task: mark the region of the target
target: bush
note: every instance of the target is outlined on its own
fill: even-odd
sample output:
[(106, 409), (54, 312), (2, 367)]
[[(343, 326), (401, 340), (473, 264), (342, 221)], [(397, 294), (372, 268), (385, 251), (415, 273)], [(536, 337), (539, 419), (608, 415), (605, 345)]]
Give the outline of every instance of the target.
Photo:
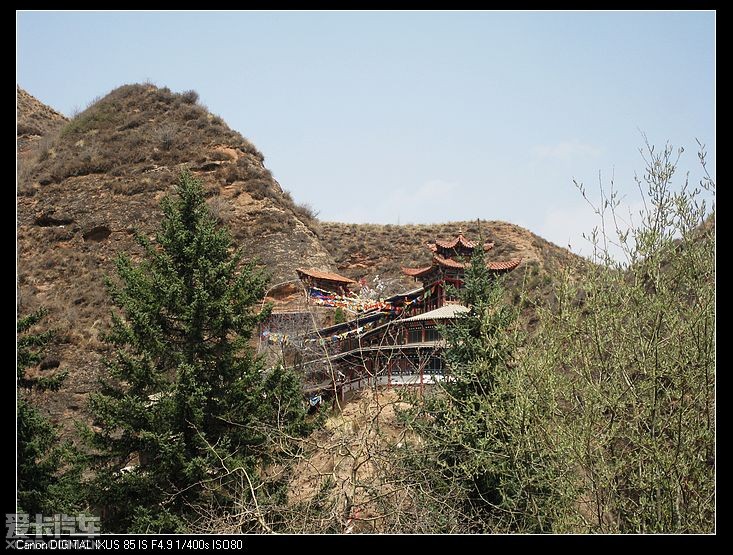
[(116, 194), (127, 195), (131, 195), (158, 190), (165, 187), (156, 180), (150, 177), (141, 177), (133, 180), (115, 180), (112, 184), (112, 191)]
[(194, 90), (189, 90), (181, 93), (181, 98), (184, 103), (191, 104), (196, 104), (199, 99), (199, 94)]
[(217, 222), (221, 225), (226, 225), (232, 219), (232, 209), (230, 204), (221, 196), (215, 196), (207, 202), (210, 212)]
[[(552, 396), (563, 410), (540, 426), (550, 430), (548, 449), (566, 454), (566, 467), (572, 469), (566, 489), (579, 512), (567, 515), (581, 530), (594, 532), (649, 533), (708, 533), (715, 530), (715, 424), (713, 419), (715, 394), (715, 247), (714, 218), (698, 195), (703, 188), (714, 194), (715, 185), (706, 172), (697, 190), (672, 188), (672, 178), (678, 166), (671, 146), (658, 151), (646, 144), (647, 169), (638, 183), (645, 202), (640, 223), (628, 229), (595, 229), (590, 236), (596, 264), (577, 267), (573, 279), (568, 272), (556, 288), (557, 304), (539, 311), (541, 326), (524, 365), (536, 383), (551, 384)], [(596, 210), (603, 221), (617, 222), (618, 201), (613, 190), (605, 194)], [(620, 245), (624, 261), (614, 258), (608, 246), (612, 240)]]
[(307, 224), (312, 221), (317, 219), (318, 213), (310, 204), (306, 203), (301, 203), (299, 204), (295, 204), (292, 209), (294, 214), (301, 219)]
[(181, 111), (181, 116), (184, 121), (188, 121), (200, 119), (206, 123), (208, 122), (205, 112), (197, 107), (190, 107)]
[(272, 196), (272, 192), (269, 181), (264, 179), (251, 179), (245, 182), (245, 189), (254, 199), (259, 200)]
[(176, 126), (172, 124), (163, 124), (158, 130), (156, 134), (158, 142), (163, 150), (170, 150), (174, 143), (176, 138), (177, 132), (178, 131)]

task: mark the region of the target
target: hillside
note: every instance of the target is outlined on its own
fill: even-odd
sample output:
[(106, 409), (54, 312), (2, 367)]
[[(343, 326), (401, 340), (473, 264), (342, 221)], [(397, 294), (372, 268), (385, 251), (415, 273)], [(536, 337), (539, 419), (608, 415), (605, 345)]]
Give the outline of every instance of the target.
[(486, 242), (492, 241), (496, 244), (487, 254), (487, 261), (521, 258), (522, 262), (517, 269), (509, 274), (508, 287), (518, 286), (528, 269), (535, 278), (545, 280), (564, 267), (581, 262), (581, 258), (517, 225), (499, 221), (468, 222), (464, 221), (436, 224), (398, 225), (352, 224), (322, 222), (322, 242), (332, 255), (340, 273), (353, 279), (368, 278), (378, 274), (386, 281), (394, 292), (414, 287), (414, 281), (400, 272), (402, 267), (418, 267), (428, 265), (432, 255), (425, 245), (438, 239), (449, 239), (455, 237), (460, 229), (469, 239), (477, 240), (481, 233)]
[(149, 85), (125, 85), (98, 100), (70, 121), (60, 120), (56, 113), (19, 89), (19, 130), (50, 132), (34, 144), (19, 172), (17, 204), (18, 278), (19, 313), (24, 314), (38, 307), (49, 308), (48, 324), (59, 331), (57, 343), (43, 366), (49, 372), (58, 367), (71, 370), (66, 384), (59, 394), (47, 394), (43, 402), (58, 420), (83, 407), (86, 394), (95, 388), (103, 345), (99, 338), (108, 325), (110, 310), (103, 283), (105, 275), (113, 273), (113, 259), (118, 252), (138, 252), (132, 235), (137, 231), (152, 237), (160, 218), (159, 201), (172, 188), (181, 169), (187, 167), (205, 183), (210, 205), (220, 220), (226, 223), (248, 257), (256, 256), (271, 273), (273, 282), (296, 278), (295, 267), (302, 265), (334, 270), (331, 258), (317, 239), (318, 224), (307, 208), (296, 205), (264, 165), (264, 156), (247, 140), (197, 102), (198, 96), (194, 91), (179, 94)]
[(67, 118), (51, 108), (40, 102), (20, 87), (16, 87), (16, 142), (18, 173), (22, 181), (33, 164), (34, 164), (39, 142), (48, 141), (50, 136), (68, 122)]
[[(478, 238), (479, 230), (475, 221), (431, 225), (377, 226), (318, 222), (308, 207), (297, 205), (264, 165), (264, 157), (255, 146), (198, 103), (198, 96), (193, 90), (180, 94), (150, 85), (125, 85), (107, 94), (69, 121), (18, 88), (18, 133), (27, 139), (25, 150), (19, 151), (18, 194), (18, 293), (20, 314), (45, 306), (50, 312), (46, 322), (59, 332), (40, 373), (53, 373), (55, 368), (70, 369), (70, 377), (59, 394), (46, 393), (41, 401), (57, 421), (72, 422), (77, 411), (83, 410), (87, 394), (96, 388), (105, 346), (100, 339), (109, 324), (110, 309), (103, 278), (113, 272), (113, 259), (118, 252), (140, 253), (132, 237), (136, 231), (152, 237), (160, 217), (159, 201), (171, 190), (181, 169), (188, 168), (204, 182), (213, 212), (228, 226), (248, 257), (257, 257), (272, 275), (271, 284), (296, 278), (295, 268), (301, 266), (332, 270), (353, 278), (372, 280), (378, 273), (388, 284), (387, 294), (414, 287), (414, 282), (400, 273), (401, 266), (417, 266), (430, 260), (426, 242), (455, 236), (459, 228), (471, 238)], [(542, 293), (549, 285), (552, 273), (579, 258), (520, 227), (502, 222), (481, 222), (484, 237), (496, 243), (488, 259), (524, 258), (519, 268), (510, 274), (509, 287), (522, 285), (526, 276), (529, 287)], [(289, 285), (274, 293), (286, 311), (298, 304), (298, 289)]]
[[(212, 214), (230, 229), (237, 245), (272, 275), (267, 295), (280, 311), (253, 340), (271, 372), (259, 375), (260, 366), (233, 365), (229, 340), (236, 328), (198, 325), (202, 313), (229, 324), (217, 295), (199, 294), (200, 272), (181, 289), (155, 281), (156, 292), (186, 291), (173, 299), (202, 298), (203, 312), (186, 303), (149, 304), (132, 336), (136, 345), (155, 342), (154, 359), (162, 375), (178, 375), (174, 396), (154, 383), (134, 384), (151, 373), (134, 364), (121, 383), (140, 395), (109, 411), (108, 429), (114, 437), (133, 435), (109, 475), (99, 474), (83, 503), (107, 523), (120, 507), (137, 507), (135, 529), (119, 519), (122, 531), (154, 531), (153, 526), (174, 526), (173, 517), (190, 521), (191, 532), (380, 533), (708, 533), (715, 530), (715, 212), (703, 221), (687, 194), (665, 197), (672, 173), (660, 154), (649, 165), (650, 198), (660, 209), (641, 232), (640, 248), (631, 266), (595, 265), (517, 225), (497, 220), (402, 226), (319, 222), (308, 205), (298, 205), (273, 177), (256, 147), (199, 103), (195, 91), (180, 93), (146, 84), (121, 86), (70, 120), (17, 87), (16, 284), (18, 318), (44, 307), (49, 313), (36, 328), (57, 332), (43, 358), (26, 369), (20, 340), (18, 393), (63, 427), (65, 438), (79, 439), (75, 424), (85, 421), (88, 395), (100, 389), (112, 305), (103, 285), (121, 251), (139, 259), (135, 235), (153, 237), (161, 221), (160, 200), (171, 191), (182, 168), (201, 178)], [(459, 234), (493, 243), (487, 261), (522, 260), (517, 269), (507, 274), (505, 299), (515, 306), (522, 330), (516, 334), (500, 302), (470, 302), (478, 316), (450, 336), (440, 325), (446, 312), (402, 320), (393, 328), (372, 320), (303, 337), (301, 331), (332, 324), (341, 313), (351, 314), (342, 299), (322, 299), (323, 307), (304, 295), (295, 268), (314, 266), (374, 285), (380, 276), (383, 297), (417, 286), (401, 269), (428, 265), (432, 256), (427, 244)], [(41, 471), (54, 452), (24, 420), (22, 409), (18, 411), (17, 488), (40, 499), (36, 486), (54, 496)], [(61, 369), (70, 375), (59, 391), (32, 389), (24, 380), (52, 375)], [(204, 354), (192, 366), (170, 356), (193, 338)], [(158, 313), (163, 316), (162, 333), (187, 334), (183, 340), (146, 341)], [(282, 364), (324, 379), (304, 391), (296, 376), (275, 369)], [(61, 489), (81, 490), (79, 474), (68, 473)], [(301, 418), (305, 392), (311, 397), (309, 416)], [(386, 374), (386, 388), (364, 384)], [(66, 471), (57, 465), (44, 474), (52, 478)], [(678, 230), (658, 233), (660, 220)], [(148, 491), (161, 494), (135, 505)], [(344, 345), (353, 351), (329, 357)], [(248, 434), (222, 434), (224, 428)], [(420, 382), (405, 386), (419, 372)]]
[(57, 130), (65, 124), (68, 120), (65, 116), (39, 101), (20, 87), (16, 87), (17, 101), (17, 135), (18, 139), (29, 139), (46, 135)]

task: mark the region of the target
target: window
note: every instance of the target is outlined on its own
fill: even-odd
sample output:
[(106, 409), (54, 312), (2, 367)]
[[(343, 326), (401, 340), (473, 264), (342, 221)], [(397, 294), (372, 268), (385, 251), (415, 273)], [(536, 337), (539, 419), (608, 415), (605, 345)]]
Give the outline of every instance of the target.
[(408, 331), (408, 343), (417, 343), (422, 342), (422, 328), (410, 328)]
[(433, 374), (442, 375), (444, 368), (444, 362), (442, 358), (438, 356), (431, 356), (424, 370), (424, 373), (429, 374)]
[(426, 328), (425, 331), (425, 341), (437, 341), (441, 339), (440, 333), (439, 332), (436, 328), (432, 327), (430, 328)]

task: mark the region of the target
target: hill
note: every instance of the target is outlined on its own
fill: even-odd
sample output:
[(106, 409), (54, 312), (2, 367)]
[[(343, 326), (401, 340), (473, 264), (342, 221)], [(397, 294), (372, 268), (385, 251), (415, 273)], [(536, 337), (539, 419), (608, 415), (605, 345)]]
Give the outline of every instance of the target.
[(68, 122), (67, 118), (53, 109), (39, 101), (20, 87), (16, 87), (16, 141), (18, 173), (22, 181), (35, 159), (35, 153), (38, 148), (38, 142), (57, 131)]
[(171, 190), (181, 169), (188, 168), (205, 183), (209, 204), (219, 219), (227, 224), (247, 257), (257, 257), (272, 274), (272, 283), (295, 278), (295, 267), (303, 265), (333, 270), (332, 259), (318, 241), (318, 223), (308, 208), (296, 205), (264, 165), (264, 157), (255, 146), (198, 103), (198, 95), (192, 91), (180, 94), (150, 85), (124, 85), (93, 103), (69, 122), (18, 88), (19, 130), (48, 133), (32, 146), (18, 175), (17, 218), (19, 311), (23, 314), (42, 305), (51, 311), (46, 321), (59, 330), (58, 340), (42, 367), (49, 373), (57, 366), (71, 370), (65, 386), (58, 394), (47, 394), (43, 401), (56, 419), (67, 418), (84, 405), (84, 396), (96, 387), (103, 345), (99, 338), (106, 328), (110, 313), (103, 277), (113, 272), (113, 259), (119, 251), (138, 253), (133, 237), (136, 231), (152, 237), (160, 218), (159, 200)]
[[(470, 238), (478, 238), (479, 228), (475, 222), (401, 226), (318, 222), (308, 206), (297, 205), (266, 168), (263, 156), (254, 145), (201, 105), (194, 90), (179, 94), (144, 83), (117, 88), (69, 120), (18, 88), (18, 132), (28, 139), (25, 150), (19, 151), (18, 200), (18, 296), (21, 315), (41, 306), (49, 309), (48, 324), (58, 330), (57, 340), (37, 372), (53, 373), (57, 367), (71, 370), (63, 389), (40, 400), (56, 419), (70, 423), (84, 406), (87, 393), (96, 389), (105, 347), (101, 340), (109, 321), (110, 311), (103, 278), (112, 273), (114, 256), (122, 251), (140, 254), (133, 239), (135, 231), (152, 237), (160, 217), (159, 201), (171, 190), (181, 169), (187, 168), (204, 182), (211, 209), (227, 225), (248, 257), (257, 257), (272, 275), (271, 284), (296, 279), (295, 268), (302, 266), (335, 271), (353, 278), (372, 280), (377, 273), (388, 285), (387, 294), (415, 287), (413, 282), (399, 271), (402, 266), (417, 266), (430, 260), (426, 242), (454, 236), (460, 227)], [(548, 289), (552, 273), (579, 258), (518, 226), (502, 222), (480, 222), (484, 238), (496, 242), (489, 259), (524, 258), (518, 269), (510, 274), (510, 287), (525, 284), (541, 293)], [(271, 292), (286, 311), (299, 304), (297, 287), (285, 287)]]
[(322, 242), (332, 255), (341, 274), (356, 280), (377, 274), (388, 283), (392, 293), (414, 287), (414, 281), (400, 272), (402, 267), (418, 267), (428, 265), (432, 255), (426, 247), (427, 243), (440, 239), (446, 240), (455, 237), (460, 230), (470, 239), (477, 240), (481, 234), (486, 242), (494, 241), (495, 245), (487, 254), (487, 261), (521, 258), (522, 262), (517, 269), (509, 274), (508, 283), (509, 288), (517, 286), (529, 271), (534, 282), (550, 279), (553, 274), (570, 265), (579, 263), (584, 260), (569, 251), (556, 245), (517, 225), (500, 221), (490, 221), (472, 222), (462, 221), (437, 224), (396, 225), (352, 224), (322, 222)]
[(68, 120), (67, 118), (55, 110), (39, 101), (34, 97), (19, 87), (16, 88), (17, 100), (17, 137), (20, 139), (29, 139), (46, 135), (57, 130), (65, 124)]

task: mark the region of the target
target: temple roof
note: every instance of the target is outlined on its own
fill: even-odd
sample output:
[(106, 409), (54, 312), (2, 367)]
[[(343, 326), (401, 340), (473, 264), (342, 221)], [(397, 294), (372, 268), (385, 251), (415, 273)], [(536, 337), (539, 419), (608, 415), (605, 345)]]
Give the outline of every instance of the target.
[(411, 290), (406, 292), (398, 293), (384, 299), (387, 302), (397, 301), (401, 299), (408, 298), (413, 298), (418, 297), (421, 293), (425, 292), (427, 288), (424, 286), (422, 286)]
[(435, 244), (441, 247), (446, 249), (450, 249), (454, 248), (458, 245), (462, 245), (464, 247), (468, 249), (474, 249), (478, 244), (465, 238), (463, 234), (459, 232), (458, 236), (454, 239), (450, 241), (444, 241), (436, 240)]
[[(491, 270), (507, 270), (514, 269), (521, 262), (521, 258), (517, 259), (513, 259), (505, 261), (491, 261), (486, 263), (487, 268)], [(446, 267), (453, 268), (464, 269), (471, 263), (464, 263), (451, 259), (447, 259), (436, 254), (433, 258), (434, 263)]]
[(494, 270), (498, 271), (503, 270), (512, 270), (518, 266), (522, 259), (518, 258), (505, 261), (498, 261), (488, 262), (487, 266), (490, 270)]
[(432, 265), (426, 267), (420, 268), (409, 268), (403, 267), (402, 272), (407, 275), (413, 277), (417, 277), (427, 272), (432, 269)]
[[(467, 239), (460, 230), (458, 234), (453, 240), (445, 241), (436, 240), (435, 243), (428, 243), (428, 248), (433, 252), (433, 257), (430, 266), (418, 268), (409, 268), (403, 267), (402, 272), (407, 275), (413, 277), (418, 278), (426, 275), (437, 266), (458, 269), (465, 269), (469, 263), (461, 262), (453, 258), (453, 254), (459, 254), (454, 252), (444, 252), (460, 248), (469, 250), (476, 247), (478, 243)], [(487, 268), (493, 271), (500, 271), (511, 270), (518, 266), (522, 259), (513, 259), (511, 260), (492, 262), (487, 262)], [(489, 252), (494, 246), (494, 242), (484, 243), (484, 250)]]
[[(457, 238), (449, 242), (445, 242), (437, 241), (434, 243), (428, 243), (427, 245), (428, 249), (434, 253), (437, 252), (439, 245), (441, 248), (448, 249), (455, 248), (459, 243), (465, 246), (468, 244), (475, 244), (474, 242), (468, 241), (461, 234)], [(484, 244), (484, 250), (487, 252), (494, 247), (495, 243), (493, 241)], [(452, 244), (454, 246), (445, 246)], [(465, 247), (468, 248), (476, 248), (474, 247)]]
[[(427, 273), (436, 265), (450, 268), (463, 269), (467, 267), (468, 263), (463, 263), (452, 259), (448, 259), (436, 254), (433, 257), (433, 265), (422, 268), (402, 268), (403, 273), (412, 277), (419, 277)], [(518, 258), (504, 261), (492, 261), (486, 263), (488, 269), (494, 271), (512, 270), (518, 266), (522, 259)]]
[(446, 267), (455, 268), (465, 268), (466, 266), (464, 263), (435, 254), (433, 257), (433, 263)]
[(317, 279), (331, 281), (345, 284), (358, 283), (354, 280), (337, 274), (322, 271), (315, 269), (304, 269), (298, 268), (296, 271), (301, 279), (306, 276)]
[(462, 305), (456, 304), (446, 304), (446, 305), (431, 311), (404, 319), (400, 322), (409, 322), (429, 320), (454, 319), (461, 314), (469, 312), (468, 308)]

